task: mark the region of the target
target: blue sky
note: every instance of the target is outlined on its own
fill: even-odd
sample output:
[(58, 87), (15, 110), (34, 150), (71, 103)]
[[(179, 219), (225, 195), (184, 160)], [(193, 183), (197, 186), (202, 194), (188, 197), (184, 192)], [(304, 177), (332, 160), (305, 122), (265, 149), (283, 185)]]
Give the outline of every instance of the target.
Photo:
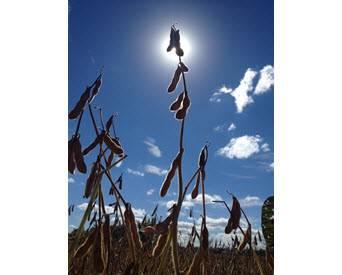
[[(173, 193), (177, 191), (176, 180), (172, 185), (166, 197), (160, 199), (159, 192), (163, 177), (178, 149), (179, 123), (167, 109), (181, 89), (180, 84), (172, 95), (166, 92), (177, 63), (166, 55), (166, 49), (162, 49), (163, 42), (168, 38), (171, 24), (176, 23), (182, 35), (188, 39), (191, 49), (183, 59), (190, 69), (186, 76), (191, 102), (190, 110), (187, 117), (184, 140), (185, 151), (184, 160), (184, 175), (187, 180), (196, 169), (198, 155), (205, 142), (210, 142), (206, 187), (208, 199), (222, 197), (230, 204), (231, 200), (225, 191), (229, 190), (237, 196), (256, 229), (260, 227), (260, 205), (268, 196), (273, 194), (273, 133), (274, 129), (273, 58), (273, 1), (259, 1), (165, 1), (69, 1), (69, 111), (73, 106), (86, 86), (96, 78), (100, 69), (104, 66), (103, 85), (93, 104), (103, 108), (105, 119), (115, 112), (119, 115), (116, 124), (117, 132), (128, 156), (120, 167), (112, 171), (114, 178), (124, 172), (124, 197), (134, 205), (137, 217), (145, 212), (150, 213), (156, 204), (160, 205), (159, 215), (165, 215), (167, 203), (177, 198)], [(79, 206), (69, 218), (69, 226), (77, 226), (82, 213), (82, 204), (88, 202), (82, 198), (86, 176), (77, 173), (69, 177), (69, 203)], [(207, 213), (209, 217), (211, 237), (222, 238), (224, 226), (229, 217), (226, 209), (209, 203)], [(80, 130), (82, 147), (87, 145), (95, 138), (89, 117), (86, 113)], [(200, 204), (188, 199), (185, 206), (193, 206), (196, 220), (201, 212)], [(185, 208), (180, 228), (185, 230), (193, 220), (188, 220)], [(75, 121), (69, 121), (69, 138), (75, 128)], [(84, 161), (90, 165), (95, 155), (89, 154)], [(106, 197), (107, 204), (112, 202)]]

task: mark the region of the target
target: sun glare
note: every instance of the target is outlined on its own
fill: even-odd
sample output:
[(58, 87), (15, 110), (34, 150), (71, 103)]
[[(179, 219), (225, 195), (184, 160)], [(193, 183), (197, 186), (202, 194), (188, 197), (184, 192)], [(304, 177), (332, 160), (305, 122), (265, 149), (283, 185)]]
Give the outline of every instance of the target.
[[(176, 62), (174, 61), (178, 61), (178, 57), (175, 52), (175, 49), (174, 49), (169, 52), (166, 51), (167, 47), (168, 47), (170, 38), (169, 39), (169, 36), (164, 39), (162, 44), (161, 47), (161, 51), (162, 55), (166, 60)], [(182, 49), (184, 50), (184, 57), (185, 57), (188, 59), (190, 55), (191, 57), (192, 49), (191, 44), (188, 38), (182, 34), (181, 35), (180, 44)]]

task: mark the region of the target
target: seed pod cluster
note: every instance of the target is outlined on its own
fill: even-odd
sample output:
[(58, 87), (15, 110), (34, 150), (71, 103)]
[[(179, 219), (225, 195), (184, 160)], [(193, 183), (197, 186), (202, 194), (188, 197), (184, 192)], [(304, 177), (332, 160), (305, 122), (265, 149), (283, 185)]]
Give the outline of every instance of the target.
[(74, 174), (76, 167), (80, 173), (87, 173), (87, 168), (85, 163), (84, 160), (82, 152), (80, 140), (80, 136), (78, 135), (76, 136), (72, 136), (72, 137), (68, 142), (68, 169), (71, 174)]
[(241, 214), (240, 204), (235, 196), (233, 196), (233, 201), (230, 218), (229, 217), (228, 223), (225, 229), (225, 233), (227, 234), (231, 233), (232, 230), (236, 230), (239, 225)]
[(167, 48), (167, 52), (170, 52), (174, 47), (176, 50), (176, 54), (179, 56), (183, 56), (184, 54), (184, 52), (182, 48), (181, 50), (180, 43), (180, 38), (179, 29), (178, 31), (174, 25), (171, 27), (170, 36), (170, 40), (169, 45)]
[(251, 239), (251, 224), (248, 224), (248, 228), (246, 232), (245, 233), (243, 240), (239, 246), (238, 249), (240, 252), (244, 249), (247, 244), (250, 243)]
[(166, 175), (161, 187), (160, 192), (160, 196), (163, 197), (166, 195), (169, 188), (171, 184), (173, 178), (175, 174), (178, 167), (181, 154), (182, 153), (178, 153), (175, 159), (173, 160), (170, 168)]

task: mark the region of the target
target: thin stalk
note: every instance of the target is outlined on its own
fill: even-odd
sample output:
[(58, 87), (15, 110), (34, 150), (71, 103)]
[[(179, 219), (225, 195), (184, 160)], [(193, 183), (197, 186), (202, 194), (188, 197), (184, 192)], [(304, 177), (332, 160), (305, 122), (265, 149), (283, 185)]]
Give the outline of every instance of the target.
[[(178, 219), (182, 204), (183, 198), (183, 186), (182, 165), (182, 161), (184, 149), (183, 146), (183, 142), (185, 122), (185, 116), (182, 120), (180, 132), (179, 144), (179, 148), (180, 156), (178, 166), (178, 197), (176, 213), (175, 212), (172, 228), (172, 257), (174, 265), (176, 275), (180, 274), (179, 266), (178, 251), (177, 233), (178, 231)], [(184, 87), (185, 93), (187, 93), (186, 82), (184, 72), (182, 72), (183, 85)], [(179, 62), (181, 62), (181, 57), (179, 57)]]

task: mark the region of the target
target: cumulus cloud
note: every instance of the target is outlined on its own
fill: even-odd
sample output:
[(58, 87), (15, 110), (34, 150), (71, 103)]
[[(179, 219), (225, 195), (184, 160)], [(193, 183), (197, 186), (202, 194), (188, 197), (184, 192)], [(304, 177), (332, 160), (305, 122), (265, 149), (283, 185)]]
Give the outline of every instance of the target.
[(258, 82), (254, 91), (254, 94), (259, 95), (264, 93), (270, 90), (270, 89), (274, 84), (274, 71), (273, 66), (269, 65), (267, 65), (261, 70), (260, 71), (260, 77)]
[(231, 123), (229, 127), (228, 126), (228, 131), (232, 131), (236, 129), (236, 127), (234, 123)]
[(253, 80), (257, 74), (257, 72), (249, 68), (248, 68), (244, 76), (241, 80), (239, 86), (233, 90), (230, 94), (235, 99), (235, 103), (237, 108), (237, 113), (241, 113), (246, 106), (254, 102), (252, 97), (248, 94), (253, 91)]
[(144, 169), (146, 173), (154, 174), (160, 176), (161, 176), (165, 175), (168, 171), (164, 169), (162, 169), (154, 165), (146, 164), (148, 165), (145, 165)]
[(269, 144), (267, 143), (266, 143), (262, 144), (263, 145), (259, 148), (264, 152), (269, 152), (270, 150)]
[(162, 153), (159, 147), (155, 144), (157, 142), (152, 138), (147, 138), (144, 142), (147, 146), (147, 150), (148, 150), (150, 154), (158, 158), (160, 158), (162, 155)]
[[(238, 113), (242, 113), (245, 107), (250, 104), (254, 103), (253, 95), (260, 95), (265, 93), (269, 91), (274, 84), (274, 74), (272, 65), (266, 65), (259, 71), (248, 68), (245, 73), (238, 86), (234, 89), (228, 88), (224, 85), (218, 90), (213, 93), (209, 99), (209, 101), (214, 102), (221, 102), (221, 96), (225, 94), (229, 94), (233, 97)], [(253, 83), (257, 75), (259, 75), (259, 78), (255, 88)]]
[(216, 126), (212, 129), (216, 132), (222, 132), (224, 129), (224, 125), (218, 125), (219, 126)]
[(254, 154), (258, 153), (260, 150), (260, 143), (262, 142), (262, 138), (258, 135), (252, 136), (244, 135), (244, 136), (233, 138), (230, 141), (227, 145), (219, 149), (216, 153), (221, 156), (232, 159), (234, 158), (241, 159), (245, 159), (250, 157)]
[[(141, 208), (136, 208), (132, 207), (132, 211), (137, 221), (141, 221), (146, 214), (146, 210)], [(114, 211), (114, 206), (111, 206), (105, 205), (105, 210), (107, 214), (113, 213)], [(88, 203), (83, 203), (79, 205), (77, 205), (77, 208), (82, 211), (85, 211), (88, 205)], [(95, 204), (93, 211), (95, 210), (96, 212), (98, 209), (98, 204)], [(120, 205), (120, 207), (123, 213), (125, 210), (125, 209), (124, 205)]]
[(249, 207), (262, 206), (263, 204), (263, 203), (259, 197), (255, 196), (246, 196), (246, 197), (239, 200), (241, 207)]
[(68, 179), (68, 183), (75, 183), (75, 180), (73, 178), (69, 177)]
[(156, 191), (154, 189), (150, 189), (145, 193), (149, 196), (151, 195)]
[[(187, 208), (193, 207), (196, 205), (202, 205), (202, 193), (199, 193), (196, 199), (192, 199), (191, 196), (191, 194), (187, 194), (183, 202), (182, 207)], [(212, 205), (214, 200), (223, 200), (221, 196), (216, 194), (211, 195), (209, 194), (205, 194), (205, 197), (206, 205)], [(169, 208), (174, 204), (177, 202), (174, 200), (170, 200), (165, 203), (166, 207)]]
[(222, 132), (226, 130), (228, 131), (232, 131), (236, 129), (236, 125), (233, 123), (229, 124), (226, 124), (218, 125), (213, 128), (214, 132)]
[(144, 173), (136, 170), (133, 170), (129, 168), (127, 168), (127, 173), (137, 176), (139, 176), (143, 177), (144, 175)]
[(227, 88), (224, 84), (220, 89), (213, 93), (211, 97), (210, 96), (209, 101), (214, 102), (221, 102), (221, 100), (220, 96), (224, 94), (228, 94), (232, 92), (234, 90), (231, 88)]

